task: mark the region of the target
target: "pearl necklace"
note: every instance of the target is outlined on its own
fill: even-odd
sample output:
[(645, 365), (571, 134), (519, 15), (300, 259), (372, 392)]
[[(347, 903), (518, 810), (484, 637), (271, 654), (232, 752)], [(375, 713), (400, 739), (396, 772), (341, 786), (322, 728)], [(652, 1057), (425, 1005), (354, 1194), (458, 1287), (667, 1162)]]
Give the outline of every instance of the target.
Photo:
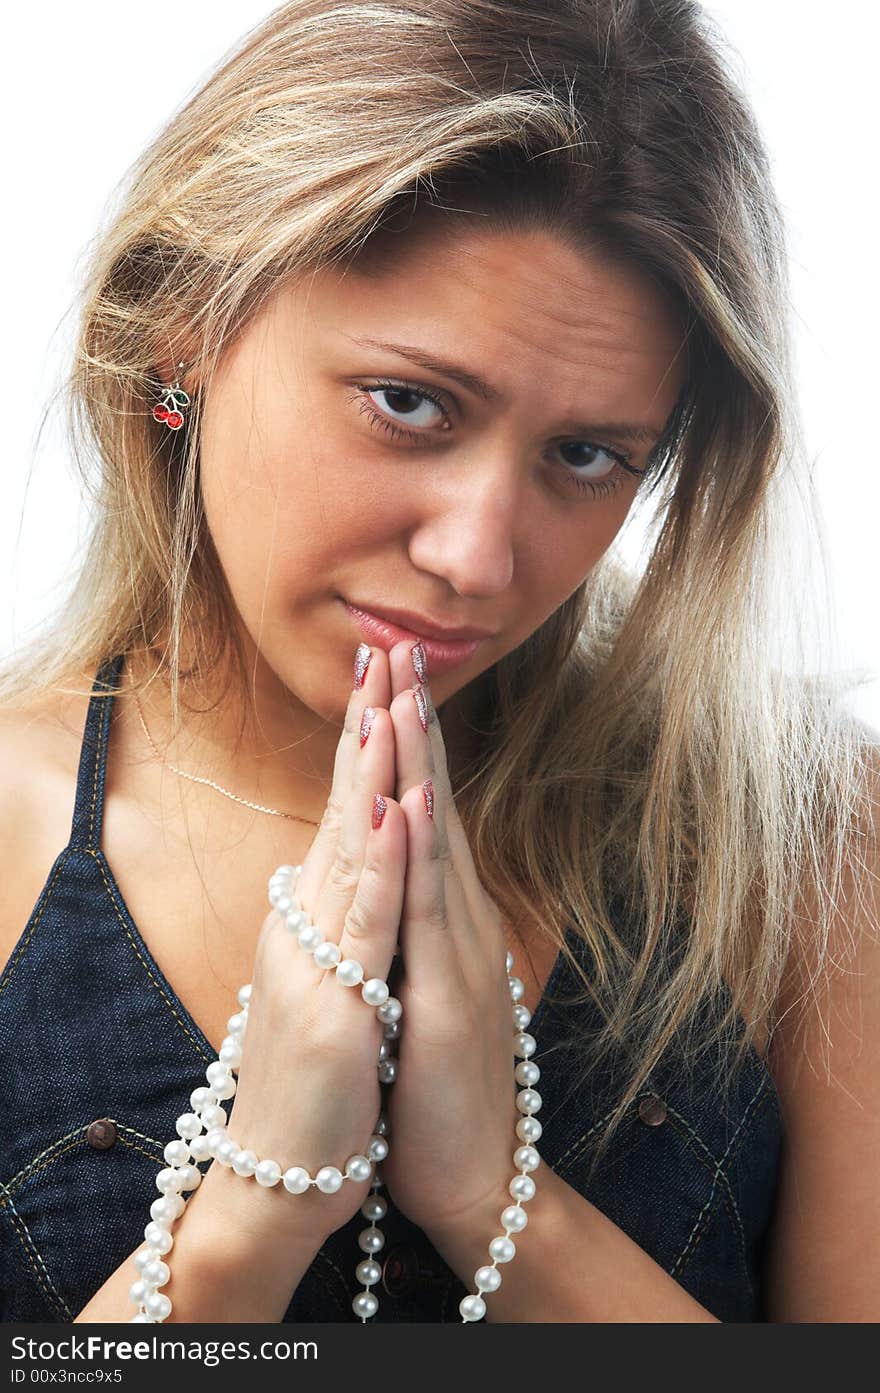
[[(163, 1148), (166, 1165), (155, 1177), (160, 1196), (150, 1207), (151, 1220), (144, 1229), (145, 1246), (133, 1258), (139, 1275), (128, 1291), (137, 1311), (129, 1323), (162, 1323), (172, 1313), (171, 1299), (159, 1289), (170, 1281), (170, 1267), (162, 1260), (174, 1246), (171, 1228), (185, 1210), (184, 1192), (193, 1192), (201, 1182), (200, 1162), (215, 1161), (267, 1188), (281, 1183), (290, 1194), (301, 1194), (313, 1186), (326, 1195), (338, 1192), (345, 1180), (362, 1182), (372, 1175), (371, 1192), (359, 1210), (370, 1223), (358, 1234), (358, 1246), (365, 1255), (354, 1272), (362, 1288), (353, 1298), (352, 1310), (364, 1322), (377, 1313), (378, 1299), (370, 1289), (380, 1281), (382, 1271), (375, 1257), (386, 1241), (376, 1223), (388, 1212), (377, 1165), (389, 1155), (388, 1122), (381, 1112), (364, 1151), (348, 1157), (343, 1170), (331, 1164), (320, 1167), (313, 1178), (300, 1164), (284, 1170), (275, 1159), (261, 1159), (227, 1135), (227, 1114), (220, 1104), (234, 1095), (237, 1085), (233, 1075), (241, 1066), (251, 989), (248, 983), (236, 995), (241, 1010), (230, 1017), (218, 1059), (206, 1067), (207, 1086), (197, 1087), (190, 1096), (191, 1110), (176, 1118), (176, 1137)], [(503, 1277), (498, 1266), (512, 1260), (517, 1249), (511, 1235), (523, 1231), (529, 1219), (523, 1205), (536, 1194), (532, 1174), (541, 1161), (535, 1146), (543, 1130), (536, 1116), (543, 1100), (534, 1087), (541, 1073), (531, 1058), (538, 1045), (526, 1030), (532, 1015), (522, 1001), (525, 985), (513, 975), (513, 955), (506, 953), (506, 968), (513, 1009), (515, 1072), (517, 1109), (522, 1115), (515, 1128), (519, 1142), (512, 1159), (517, 1171), (507, 1187), (514, 1203), (504, 1208), (499, 1219), (504, 1231), (487, 1245), (491, 1264), (479, 1267), (473, 1276), (476, 1290), (458, 1303), (463, 1323), (479, 1321), (486, 1313), (484, 1295), (499, 1289)], [(362, 965), (354, 959), (341, 960), (339, 945), (325, 940), (293, 895), (302, 866), (281, 865), (269, 879), (269, 902), (304, 949), (321, 969), (334, 971), (342, 986), (361, 987), (361, 996), (385, 1027), (377, 1064), (379, 1082), (390, 1085), (397, 1078), (397, 1061), (392, 1054), (392, 1042), (399, 1037), (402, 1007), (381, 978), (365, 980)]]

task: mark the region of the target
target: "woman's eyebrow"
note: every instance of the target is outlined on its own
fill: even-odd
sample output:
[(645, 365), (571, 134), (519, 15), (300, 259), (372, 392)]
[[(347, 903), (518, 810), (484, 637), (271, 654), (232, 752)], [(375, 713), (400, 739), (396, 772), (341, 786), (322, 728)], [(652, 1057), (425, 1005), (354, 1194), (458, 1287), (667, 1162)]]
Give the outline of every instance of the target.
[[(366, 336), (350, 336), (353, 342), (361, 346), (375, 348), (396, 354), (427, 370), (447, 377), (487, 402), (498, 403), (504, 401), (504, 394), (483, 379), (451, 361), (439, 358), (415, 346), (395, 343)], [(587, 425), (575, 424), (572, 429), (605, 434), (618, 438), (652, 444), (660, 437), (663, 428), (648, 424), (625, 422), (591, 422)]]

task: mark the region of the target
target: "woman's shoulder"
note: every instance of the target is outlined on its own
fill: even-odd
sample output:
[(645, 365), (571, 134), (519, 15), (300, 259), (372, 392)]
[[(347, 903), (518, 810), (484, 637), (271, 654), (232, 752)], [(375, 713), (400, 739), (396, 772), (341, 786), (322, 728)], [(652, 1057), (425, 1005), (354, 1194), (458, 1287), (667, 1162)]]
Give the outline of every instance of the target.
[(5, 966), (35, 905), (54, 860), (69, 840), (88, 695), (78, 692), (46, 694), (22, 707), (0, 706), (0, 884), (4, 885), (0, 905), (0, 973)]

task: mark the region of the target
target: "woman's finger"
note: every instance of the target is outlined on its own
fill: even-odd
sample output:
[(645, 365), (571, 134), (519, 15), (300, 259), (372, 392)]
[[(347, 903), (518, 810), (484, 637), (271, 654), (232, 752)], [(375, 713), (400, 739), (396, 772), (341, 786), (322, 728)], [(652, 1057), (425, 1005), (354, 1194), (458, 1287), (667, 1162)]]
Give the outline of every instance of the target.
[(372, 649), (361, 643), (354, 654), (353, 685), (346, 711), (343, 729), (336, 752), (331, 790), (323, 818), (307, 854), (299, 880), (298, 898), (305, 908), (313, 905), (336, 857), (344, 810), (349, 800), (356, 771), (360, 764), (361, 738), (364, 709), (387, 707), (390, 700), (390, 678), (387, 653), (380, 649)]

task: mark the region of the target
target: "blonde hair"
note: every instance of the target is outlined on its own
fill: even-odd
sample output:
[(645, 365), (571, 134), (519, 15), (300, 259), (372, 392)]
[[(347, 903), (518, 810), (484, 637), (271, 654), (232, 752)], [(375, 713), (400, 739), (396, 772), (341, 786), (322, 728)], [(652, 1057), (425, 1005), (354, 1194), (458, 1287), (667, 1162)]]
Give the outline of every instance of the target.
[[(198, 671), (229, 658), (248, 694), (227, 586), (200, 508), (200, 394), (178, 437), (152, 421), (160, 361), (187, 362), (209, 386), (222, 355), (282, 283), (334, 263), (374, 272), (417, 228), (482, 215), (487, 228), (537, 226), (632, 265), (667, 290), (687, 322), (689, 376), (641, 493), (657, 505), (644, 571), (635, 573), (610, 549), (582, 584), (529, 639), (474, 682), (467, 694), (471, 739), (449, 751), (457, 801), (484, 885), (514, 925), (531, 922), (568, 952), (566, 924), (587, 954), (582, 989), (601, 1009), (603, 1028), (580, 1042), (585, 1070), (624, 1049), (630, 1068), (608, 1136), (674, 1038), (692, 1059), (723, 1035), (736, 1043), (732, 1069), (774, 1013), (791, 948), (807, 916), (816, 965), (803, 999), (821, 983), (846, 863), (871, 826), (866, 794), (873, 742), (842, 707), (843, 685), (809, 672), (800, 585), (788, 545), (794, 507), (813, 502), (791, 379), (784, 228), (760, 136), (706, 13), (693, 0), (504, 0), (292, 0), (250, 32), (133, 165), (115, 215), (96, 241), (84, 281), (80, 330), (68, 386), (70, 441), (93, 507), (92, 530), (76, 583), (52, 627), (0, 674), (0, 703), (25, 704), (40, 692), (61, 690), (117, 652), (162, 647), (177, 726), (182, 635), (193, 636)], [(784, 667), (777, 651), (781, 624), (791, 639)]]

